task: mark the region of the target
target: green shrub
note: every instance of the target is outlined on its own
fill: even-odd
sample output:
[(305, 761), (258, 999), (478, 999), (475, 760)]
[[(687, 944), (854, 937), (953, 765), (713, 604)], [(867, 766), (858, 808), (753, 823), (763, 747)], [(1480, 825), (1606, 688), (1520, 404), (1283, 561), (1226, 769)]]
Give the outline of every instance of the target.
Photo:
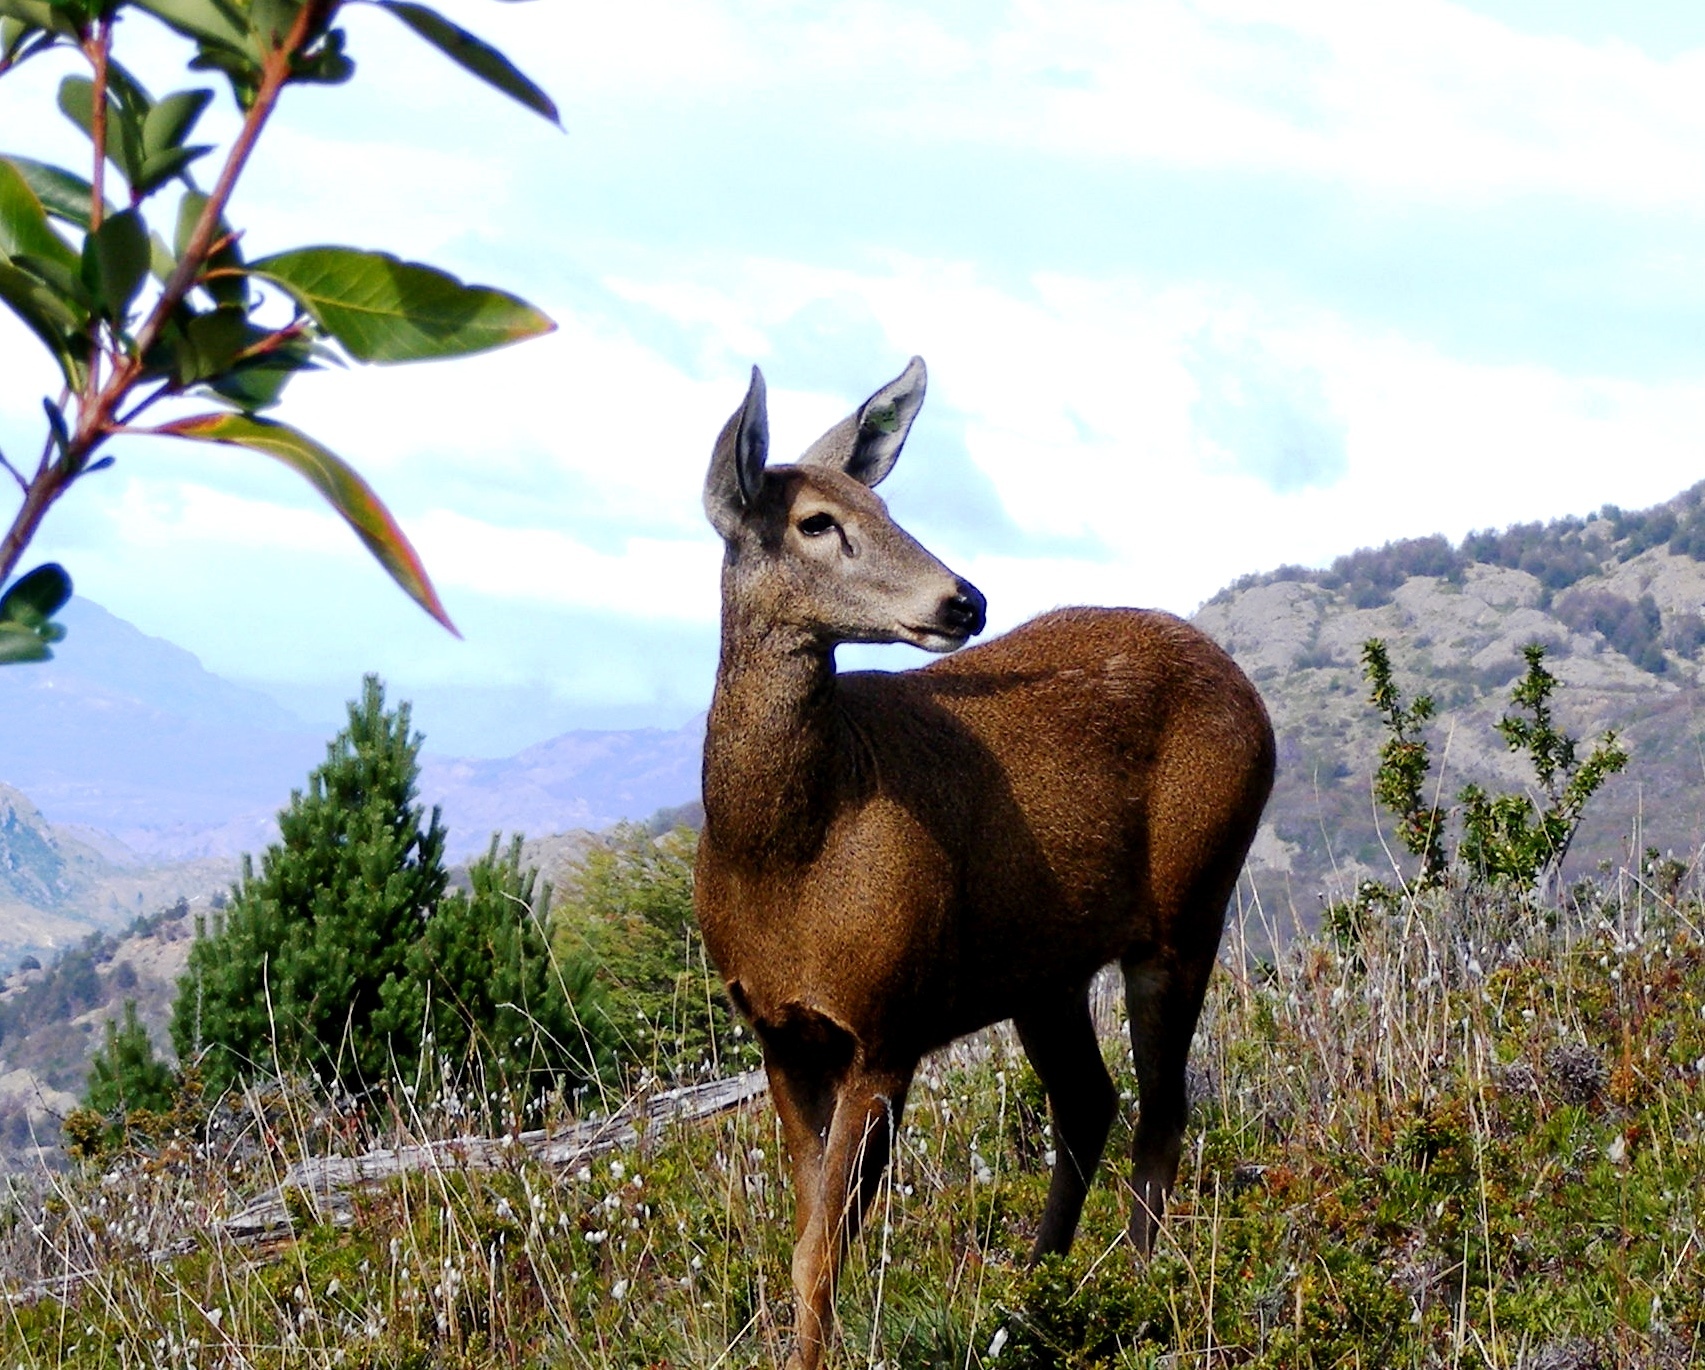
[(707, 956), (692, 909), (692, 872), (697, 835), (682, 827), (655, 839), (639, 825), (623, 824), (616, 829), (608, 846), (592, 851), (566, 888), (554, 915), (553, 943), (564, 958), (589, 957), (597, 964), (611, 1031), (621, 1040), (626, 1063), (669, 1079), (723, 1073), (757, 1065), (758, 1050), (728, 1000), (720, 977)]
[(409, 951), (445, 890), (444, 834), (436, 809), (425, 827), (415, 798), (420, 736), (409, 734), (409, 706), (386, 711), (381, 682), (369, 675), (360, 702), (349, 707), (349, 725), (329, 745), (327, 758), (279, 816), (281, 840), (264, 853), (259, 874), (245, 857), (242, 882), (208, 934), (197, 938), (173, 1008), (171, 1029), (180, 1060), (199, 1059), (210, 1087), (217, 1088), (261, 1074), (300, 1070), (362, 1090), (389, 1079), (396, 1058), (415, 1059), (417, 1038), (396, 1035), (379, 1019), (387, 983), (407, 979)]
[(454, 891), (441, 901), (407, 955), (407, 975), (382, 987), (383, 1008), (375, 1018), (375, 1033), (420, 1044), (414, 1078), (416, 1086), (443, 1085), (464, 1074), (474, 1079), (486, 1101), (522, 1115), (534, 1114), (545, 1095), (583, 1088), (600, 1078), (612, 1064), (615, 1046), (589, 958), (552, 956), (542, 920), (552, 892), (534, 870), (522, 868), (519, 835), (501, 857), (495, 835), (489, 851), (469, 868), (470, 891)]

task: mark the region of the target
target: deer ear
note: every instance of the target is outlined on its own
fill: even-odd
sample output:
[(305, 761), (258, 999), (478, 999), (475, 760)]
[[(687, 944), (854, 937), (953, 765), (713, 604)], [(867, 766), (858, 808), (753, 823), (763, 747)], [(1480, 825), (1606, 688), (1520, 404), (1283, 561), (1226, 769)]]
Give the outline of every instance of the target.
[(927, 383), (927, 371), (922, 357), (913, 356), (900, 376), (875, 392), (855, 413), (828, 431), (800, 458), (799, 465), (829, 466), (838, 469), (871, 487), (889, 475), (924, 400)]
[(742, 406), (727, 421), (716, 443), (704, 491), (704, 508), (711, 524), (725, 537), (731, 536), (745, 511), (754, 504), (761, 489), (768, 450), (766, 387), (761, 371), (754, 365), (748, 391)]

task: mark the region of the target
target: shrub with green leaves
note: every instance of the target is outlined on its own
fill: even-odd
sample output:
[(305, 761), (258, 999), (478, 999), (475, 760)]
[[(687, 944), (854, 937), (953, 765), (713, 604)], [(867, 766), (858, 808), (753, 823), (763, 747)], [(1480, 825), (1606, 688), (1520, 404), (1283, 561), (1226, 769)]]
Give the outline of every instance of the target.
[(1418, 882), (1424, 888), (1442, 880), (1445, 864), (1442, 841), (1442, 813), (1426, 796), (1425, 787), (1431, 763), (1428, 745), (1420, 733), (1423, 725), (1435, 715), (1432, 697), (1420, 694), (1406, 707), (1394, 678), (1384, 642), (1372, 638), (1363, 645), (1362, 660), (1372, 702), (1383, 718), (1389, 736), (1381, 747), (1374, 780), (1375, 795), (1398, 819), (1398, 837), (1410, 853), (1422, 859)]
[(611, 1026), (621, 1042), (624, 1063), (669, 1078), (692, 1077), (753, 1067), (758, 1062), (757, 1046), (742, 1026), (705, 951), (692, 908), (692, 875), (697, 836), (683, 827), (654, 839), (641, 825), (620, 824), (606, 847), (594, 849), (568, 884), (554, 914), (554, 943), (565, 956), (588, 955), (596, 962)]
[(427, 822), (415, 799), (420, 734), (410, 735), (408, 704), (387, 712), (379, 680), (368, 676), (361, 701), (349, 708), (349, 725), (329, 745), (327, 758), (279, 816), (280, 841), (267, 848), (257, 872), (248, 857), (230, 905), (193, 947), (174, 1007), (171, 1029), (180, 1060), (200, 1060), (208, 1085), (218, 1087), (259, 1075), (300, 1069), (359, 1090), (391, 1079), (399, 1061), (415, 1062), (419, 1037), (382, 1013), (390, 984), (408, 979), (410, 951), (445, 890), (444, 834), (436, 808)]
[[(58, 398), (44, 398), (44, 436), (33, 466), (0, 456), (22, 499), (0, 539), (0, 590), (6, 587), (47, 512), (73, 485), (114, 463), (105, 447), (116, 435), (153, 434), (243, 449), (284, 462), (324, 496), (406, 592), (448, 627), (450, 622), (417, 555), (383, 504), (354, 468), (311, 436), (266, 415), (294, 376), (329, 361), (391, 363), (478, 353), (550, 330), (551, 322), (521, 298), (379, 252), (336, 246), (303, 247), (249, 260), (225, 211), (252, 153), (290, 87), (347, 82), (355, 70), (339, 20), (346, 0), (0, 0), (0, 77), (48, 53), (80, 55), (88, 69), (60, 81), (56, 110), (89, 140), (86, 174), (0, 147), (0, 300), (50, 355), (64, 382)], [(188, 42), (190, 70), (221, 76), (241, 121), (227, 146), (196, 140), (199, 121), (220, 94), (196, 84), (159, 95), (118, 55), (125, 19), (146, 14)], [(416, 0), (373, 1), (470, 73), (555, 123), (558, 115), (549, 97), (495, 49)], [(61, 633), (50, 621), (70, 590), (64, 571), (52, 564), (18, 580), (0, 599), (0, 662), (44, 659)], [(5, 129), (7, 143), (30, 125)]]
[(1512, 691), (1512, 703), (1525, 712), (1506, 714), (1496, 726), (1511, 751), (1524, 751), (1532, 763), (1544, 804), (1526, 794), (1487, 795), (1477, 784), (1465, 786), (1459, 798), (1463, 808), (1463, 838), (1459, 855), (1475, 878), (1487, 883), (1507, 883), (1527, 891), (1555, 879), (1570, 847), (1587, 803), (1611, 775), (1622, 770), (1630, 757), (1611, 730), (1585, 759), (1578, 759), (1576, 741), (1556, 728), (1549, 703), (1558, 681), (1544, 666), (1545, 648), (1537, 643), (1523, 648), (1527, 669)]
[[(1608, 731), (1585, 759), (1579, 758), (1576, 740), (1556, 726), (1550, 702), (1559, 681), (1545, 667), (1546, 646), (1533, 642), (1522, 649), (1527, 669), (1510, 694), (1516, 711), (1504, 715), (1496, 726), (1510, 751), (1526, 753), (1537, 780), (1538, 792), (1491, 794), (1472, 782), (1460, 791), (1461, 836), (1457, 856), (1471, 883), (1529, 893), (1556, 880), (1591, 797), (1630, 759), (1613, 731)], [(1375, 796), (1398, 818), (1398, 835), (1409, 852), (1423, 859), (1417, 882), (1423, 888), (1439, 884), (1445, 873), (1442, 831), (1454, 811), (1426, 801), (1425, 784), (1431, 765), (1430, 748), (1420, 729), (1434, 714), (1432, 698), (1422, 695), (1405, 707), (1383, 641), (1370, 638), (1361, 655), (1373, 705), (1380, 713), (1389, 736), (1381, 747), (1374, 779)], [(1329, 915), (1329, 923), (1353, 916), (1349, 907)], [(1362, 891), (1355, 907), (1364, 907), (1368, 892)]]
[(417, 1062), (398, 1061), (403, 1077), (428, 1090), (468, 1081), (478, 1095), (514, 1117), (535, 1114), (540, 1100), (553, 1093), (569, 1094), (598, 1080), (610, 1070), (615, 1052), (610, 1025), (589, 958), (552, 955), (544, 923), (552, 888), (521, 864), (521, 838), (517, 836), (501, 856), (496, 836), (487, 853), (469, 868), (469, 890), (453, 890), (438, 904), (407, 953), (407, 976), (381, 986), (382, 1008), (375, 1020), (375, 1032), (394, 1042), (417, 1041)]

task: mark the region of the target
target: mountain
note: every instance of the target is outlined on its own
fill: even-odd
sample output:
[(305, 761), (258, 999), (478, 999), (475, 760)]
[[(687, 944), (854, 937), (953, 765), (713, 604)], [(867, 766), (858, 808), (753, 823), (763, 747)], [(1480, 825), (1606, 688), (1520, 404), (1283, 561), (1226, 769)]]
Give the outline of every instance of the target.
[(51, 662), (0, 668), (0, 780), (26, 793), (54, 822), (102, 829), (142, 856), (173, 859), (235, 854), (266, 830), (273, 813), (323, 753), (324, 740), (264, 694), (231, 684), (205, 670), (193, 655), (159, 638), (149, 637), (91, 602), (74, 598), (61, 615), (70, 633)]
[(1548, 647), (1547, 666), (1562, 683), (1552, 702), (1558, 721), (1586, 747), (1609, 728), (1620, 732), (1631, 761), (1594, 799), (1570, 856), (1574, 871), (1602, 861), (1639, 870), (1641, 852), (1653, 847), (1691, 862), (1705, 841), (1705, 750), (1701, 741), (1705, 632), (1705, 491), (1704, 483), (1655, 508), (1632, 513), (1608, 507), (1601, 514), (1469, 535), (1459, 546), (1435, 536), (1352, 553), (1323, 570), (1290, 567), (1242, 579), (1201, 608), (1194, 621), (1231, 651), (1264, 693), (1279, 737), (1279, 775), (1244, 886), (1261, 898), (1260, 913), (1281, 934), (1292, 918), (1313, 919), (1324, 892), (1340, 898), (1362, 878), (1392, 879), (1416, 864), (1398, 849), (1389, 815), (1375, 812), (1370, 783), (1383, 735), (1360, 670), (1360, 646), (1372, 636), (1385, 639), (1404, 696), (1431, 693), (1440, 710), (1429, 730), (1437, 792), (1447, 806), (1467, 781), (1519, 792), (1535, 783), (1524, 759), (1509, 753), (1493, 726), (1509, 708), (1509, 688), (1524, 668), (1521, 648), (1535, 641)]
[(33, 957), (41, 961), (96, 932), (124, 926), (139, 915), (186, 900), (204, 900), (225, 889), (236, 875), (236, 861), (226, 857), (174, 863), (150, 862), (103, 834), (50, 824), (26, 796), (10, 786), (0, 785), (0, 971)]
[(460, 760), (423, 756), (420, 791), (424, 800), (441, 805), (458, 854), (483, 847), (492, 832), (556, 833), (572, 828), (604, 828), (622, 819), (644, 819), (658, 810), (698, 796), (704, 723), (702, 716), (679, 730), (579, 731), (561, 735), (502, 760)]

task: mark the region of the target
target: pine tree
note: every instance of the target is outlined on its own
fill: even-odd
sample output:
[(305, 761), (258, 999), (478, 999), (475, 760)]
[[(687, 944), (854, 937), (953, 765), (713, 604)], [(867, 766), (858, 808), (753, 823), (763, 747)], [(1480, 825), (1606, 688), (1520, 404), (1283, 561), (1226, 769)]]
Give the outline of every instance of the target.
[(106, 1020), (104, 1045), (93, 1056), (87, 1083), (87, 1105), (106, 1119), (121, 1118), (139, 1110), (165, 1112), (173, 1106), (177, 1084), (171, 1067), (156, 1058), (147, 1030), (139, 1020), (135, 1000), (125, 1002), (123, 1026), (110, 1019)]
[(551, 901), (551, 887), (521, 863), (521, 838), (517, 835), (502, 856), (495, 835), (487, 854), (469, 867), (469, 891), (453, 890), (439, 904), (408, 954), (408, 976), (385, 985), (380, 1023), (395, 1041), (416, 1041), (419, 1061), (399, 1061), (403, 1076), (428, 1089), (465, 1081), (505, 1117), (530, 1114), (551, 1091), (571, 1093), (608, 1073), (614, 1058), (613, 1035), (596, 986), (594, 965), (584, 957), (552, 955), (542, 919)]
[(378, 677), (368, 676), (361, 701), (349, 708), (349, 726), (329, 744), (327, 758), (279, 816), (280, 838), (262, 857), (258, 875), (248, 857), (230, 907), (195, 944), (174, 1007), (171, 1031), (181, 1061), (199, 1060), (208, 1085), (215, 1088), (276, 1071), (306, 1071), (354, 1090), (374, 1087), (394, 1074), (394, 1059), (414, 1060), (416, 1041), (394, 1038), (379, 1016), (387, 984), (407, 978), (409, 951), (445, 888), (444, 831), (436, 807), (423, 828), (423, 809), (415, 803), (420, 734), (410, 735), (408, 704), (388, 712)]

